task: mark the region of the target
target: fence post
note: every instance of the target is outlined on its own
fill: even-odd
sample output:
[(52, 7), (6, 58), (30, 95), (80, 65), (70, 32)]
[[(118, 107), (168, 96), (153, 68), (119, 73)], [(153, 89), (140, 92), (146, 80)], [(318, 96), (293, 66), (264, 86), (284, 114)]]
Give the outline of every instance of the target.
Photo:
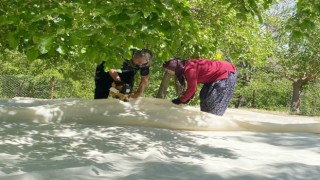
[(54, 98), (55, 84), (55, 78), (53, 75), (50, 80), (50, 99), (53, 99)]

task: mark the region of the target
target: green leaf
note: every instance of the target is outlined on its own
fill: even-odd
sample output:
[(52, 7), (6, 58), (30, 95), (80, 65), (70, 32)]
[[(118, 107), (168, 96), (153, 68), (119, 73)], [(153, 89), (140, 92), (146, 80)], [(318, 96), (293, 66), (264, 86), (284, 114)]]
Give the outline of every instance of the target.
[(292, 32), (292, 38), (295, 39), (300, 39), (303, 35), (304, 34), (300, 31), (295, 30), (293, 31)]
[(27, 55), (27, 59), (30, 60), (34, 60), (39, 56), (39, 52), (37, 48), (32, 48), (28, 50), (26, 54)]
[(100, 17), (102, 21), (102, 23), (103, 21), (105, 25), (106, 24), (108, 26), (113, 26), (115, 23), (110, 20), (105, 18), (106, 17)]
[(116, 31), (119, 32), (125, 32), (126, 30), (126, 29), (123, 25), (120, 25), (116, 26)]
[(183, 10), (181, 14), (183, 17), (188, 18), (191, 16), (189, 12), (190, 11)]
[(241, 12), (240, 12), (236, 14), (236, 17), (242, 20), (246, 21), (247, 19), (247, 17), (245, 13)]
[(44, 54), (51, 50), (52, 44), (54, 37), (55, 36), (46, 36), (41, 38), (40, 46), (40, 50), (41, 54)]
[(143, 14), (144, 18), (150, 17), (148, 16), (152, 13), (148, 11), (143, 11)]
[(133, 42), (132, 40), (133, 45), (140, 48), (145, 46), (144, 45), (144, 44), (141, 38), (136, 38)]
[(264, 21), (261, 15), (261, 14), (256, 15), (258, 16), (259, 22), (261, 24), (263, 24)]
[(270, 5), (272, 2), (272, 0), (264, 0), (263, 3), (263, 7), (264, 9), (268, 9)]
[(67, 50), (66, 49), (64, 46), (60, 46), (60, 44), (56, 50), (59, 54), (64, 55), (65, 55)]
[(3, 16), (0, 16), (0, 26), (7, 24), (8, 19), (7, 21), (7, 17)]
[(95, 61), (93, 60), (97, 59), (98, 55), (99, 55), (99, 51), (96, 49), (98, 48), (92, 47), (88, 48), (86, 51), (86, 55), (89, 59)]
[(10, 32), (7, 37), (7, 40), (9, 43), (10, 48), (16, 48), (17, 47), (19, 43), (15, 33), (14, 32)]
[(300, 28), (303, 30), (309, 30), (315, 27), (315, 23), (308, 19), (304, 19), (302, 23), (300, 24)]
[(159, 20), (159, 16), (156, 12), (152, 12), (148, 17), (148, 20), (151, 22), (157, 22), (158, 18)]
[(137, 13), (131, 14), (130, 17), (130, 24), (133, 25), (140, 21), (141, 19), (140, 13), (138, 11)]
[(226, 5), (230, 3), (230, 0), (223, 0), (220, 2), (224, 5)]
[(110, 46), (117, 47), (122, 43), (123, 43), (124, 39), (122, 36), (118, 36), (114, 38), (113, 38), (110, 43)]
[(159, 24), (161, 24), (161, 27), (160, 27), (163, 31), (167, 32), (171, 30), (172, 27), (169, 21), (163, 21)]
[(125, 13), (126, 12), (122, 12), (116, 15), (110, 16), (110, 17), (109, 19), (113, 22), (118, 23), (122, 23), (127, 20), (130, 20), (130, 16)]

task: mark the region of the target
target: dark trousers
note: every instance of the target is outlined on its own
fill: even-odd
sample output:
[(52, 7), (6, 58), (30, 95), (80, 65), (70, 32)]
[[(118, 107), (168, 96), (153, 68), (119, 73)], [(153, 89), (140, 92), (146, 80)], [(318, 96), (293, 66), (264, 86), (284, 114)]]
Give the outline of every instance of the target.
[(114, 81), (110, 75), (108, 74), (110, 73), (105, 72), (104, 67), (104, 62), (96, 67), (95, 78), (95, 84), (94, 99), (103, 99), (108, 98), (109, 94), (109, 90), (111, 86), (113, 81)]
[(225, 112), (232, 98), (237, 78), (237, 73), (233, 73), (229, 72), (228, 74), (228, 78), (226, 79), (219, 80), (211, 83), (205, 83), (202, 88), (200, 92), (200, 105), (201, 111), (207, 112), (218, 115), (222, 116)]

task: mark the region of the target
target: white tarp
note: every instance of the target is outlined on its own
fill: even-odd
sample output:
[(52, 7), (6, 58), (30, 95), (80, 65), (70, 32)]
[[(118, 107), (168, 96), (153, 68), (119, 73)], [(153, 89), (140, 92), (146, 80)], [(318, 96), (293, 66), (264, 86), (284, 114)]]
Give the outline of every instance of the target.
[(65, 180), (120, 179), (124, 180), (147, 179), (164, 179), (230, 180), (267, 179), (309, 180), (320, 179), (320, 136), (319, 131), (320, 123), (317, 117), (309, 117), (275, 114), (234, 109), (228, 109), (223, 117), (201, 112), (195, 107), (174, 105), (168, 100), (148, 98), (141, 98), (135, 101), (123, 102), (114, 99), (104, 100), (82, 100), (78, 99), (46, 100), (23, 98), (16, 98), (8, 100), (0, 100), (0, 180), (43, 180), (50, 179)]
[(279, 115), (246, 111), (234, 109), (229, 109), (222, 117), (199, 111), (199, 109), (185, 105), (179, 106), (173, 104), (167, 100), (151, 98), (141, 98), (127, 102), (123, 102), (116, 99), (90, 100), (71, 99), (57, 100), (46, 100), (26, 98), (15, 98), (13, 99), (0, 101), (0, 119), (7, 121), (31, 122), (60, 123), (65, 123), (74, 122), (86, 124), (113, 125), (143, 126), (159, 128), (202, 131), (247, 131), (270, 132), (295, 132), (320, 133), (320, 120), (315, 118), (299, 116)]

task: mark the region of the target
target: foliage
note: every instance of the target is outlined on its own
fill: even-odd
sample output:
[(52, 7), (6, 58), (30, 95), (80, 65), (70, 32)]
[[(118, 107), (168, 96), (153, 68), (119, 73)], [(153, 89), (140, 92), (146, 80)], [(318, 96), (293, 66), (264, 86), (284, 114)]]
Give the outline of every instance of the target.
[[(292, 20), (298, 14), (298, 12), (286, 18), (282, 18), (278, 23), (279, 32), (276, 37), (278, 41), (279, 46), (278, 50), (280, 59), (280, 62), (283, 67), (287, 77), (293, 79), (304, 76), (307, 76), (310, 80), (315, 78), (320, 75), (320, 58), (319, 54), (320, 46), (319, 48), (320, 34), (320, 16), (315, 17), (312, 21), (313, 27), (312, 31), (308, 31), (308, 35), (304, 36), (299, 36), (287, 30), (293, 24)], [(292, 7), (298, 9), (298, 10), (302, 8), (298, 3), (297, 7)], [(308, 26), (305, 24), (304, 29), (306, 30)], [(314, 15), (312, 12), (310, 15), (312, 18)], [(299, 30), (299, 26), (294, 28)], [(315, 6), (319, 8), (319, 5)], [(279, 18), (278, 16), (273, 18)], [(304, 8), (309, 8), (308, 6)]]
[(307, 80), (314, 80), (320, 76), (320, 58), (319, 54), (320, 46), (319, 48), (320, 34), (320, 20), (317, 26), (312, 32), (309, 32), (309, 36), (304, 36), (300, 38), (289, 38), (293, 35), (290, 33), (288, 38), (288, 32), (287, 32), (280, 28), (280, 32), (277, 38), (279, 45), (278, 52), (279, 62), (281, 65), (285, 74), (288, 79), (295, 79), (303, 77), (307, 78)]
[[(170, 53), (175, 52), (181, 42), (186, 41), (191, 44), (197, 41), (197, 25), (190, 17), (190, 13), (187, 4), (176, 1), (165, 1), (155, 0), (145, 1), (137, 0), (127, 1), (123, 0), (101, 1), (83, 1), (79, 0), (71, 1), (62, 1), (58, 0), (48, 1), (32, 1), (6, 0), (1, 2), (0, 6), (1, 24), (2, 29), (0, 33), (2, 37), (0, 41), (5, 47), (16, 48), (27, 54), (28, 59), (33, 60), (37, 58), (46, 59), (53, 57), (60, 58), (77, 59), (78, 62), (99, 62), (103, 60), (119, 59), (120, 55), (130, 56), (128, 49), (134, 47), (157, 49), (157, 56), (167, 59)], [(121, 61), (107, 61), (108, 65), (120, 65)]]
[[(214, 7), (215, 11), (220, 7), (223, 7), (223, 18), (229, 11), (242, 21), (248, 19), (248, 15), (257, 16), (261, 23), (261, 11), (267, 8), (272, 2), (272, 0), (265, 1), (245, 0), (240, 1), (232, 0), (201, 1), (195, 0), (190, 1), (184, 0), (175, 1), (157, 0), (150, 0), (146, 1), (136, 0), (127, 1), (123, 0), (99, 1), (92, 0), (88, 1), (77, 0), (69, 1), (58, 0), (46, 1), (5, 0), (0, 3), (0, 24), (1, 28), (0, 33), (0, 43), (6, 47), (17, 48), (22, 52), (27, 54), (28, 59), (33, 60), (37, 58), (45, 59), (53, 57), (56, 58), (61, 57), (76, 58), (78, 62), (88, 61), (93, 62), (100, 62), (101, 60), (118, 59), (119, 55), (131, 56), (127, 50), (131, 47), (147, 48), (154, 49), (160, 59), (168, 59), (170, 56), (181, 55), (185, 52), (194, 55), (199, 55), (203, 52), (210, 50), (206, 43), (200, 43), (205, 37), (205, 33), (199, 25), (202, 22), (192, 16), (200, 12), (211, 13), (210, 8)], [(213, 26), (223, 28), (219, 23), (225, 23), (224, 19), (219, 18), (219, 12), (205, 17), (213, 17), (208, 19), (214, 20), (217, 19)], [(107, 61), (109, 66), (113, 65), (118, 66), (122, 63), (118, 61)], [(196, 3), (196, 12), (193, 7)], [(200, 19), (205, 20), (204, 15)]]
[(319, 91), (320, 87), (320, 83), (318, 82), (316, 83), (311, 83), (305, 87), (302, 102), (301, 109), (300, 113), (305, 115), (309, 115), (320, 116), (320, 93)]
[(266, 70), (260, 69), (257, 73), (252, 81), (246, 86), (237, 86), (235, 92), (233, 104), (235, 104), (239, 97), (241, 95), (244, 100), (242, 106), (250, 108), (264, 109), (268, 110), (287, 111), (289, 106), (291, 92), (290, 88), (291, 86), (290, 82), (271, 72), (266, 72)]
[[(159, 62), (161, 61), (153, 61), (150, 68), (149, 81), (147, 87), (142, 95), (145, 97), (156, 97), (158, 90), (160, 86), (163, 75), (162, 67), (162, 63)], [(136, 76), (136, 77), (135, 81), (138, 82), (140, 81), (140, 77)], [(137, 86), (137, 82), (135, 85)]]
[[(320, 4), (318, 0), (298, 0), (295, 4), (293, 14), (289, 17), (288, 21), (286, 24), (286, 28), (290, 33), (292, 38), (294, 39), (304, 37), (313, 37), (313, 35), (309, 33), (311, 32), (317, 27), (319, 27), (320, 13)], [(289, 0), (289, 6), (294, 4), (291, 0), (290, 2)], [(284, 2), (288, 4), (288, 2)]]
[[(320, 61), (319, 50), (320, 22), (319, 16), (312, 16), (312, 26), (307, 26), (307, 24), (303, 23), (305, 25), (303, 28), (299, 26), (295, 27), (291, 25), (297, 23), (297, 21), (293, 19), (297, 18), (301, 21), (306, 21), (305, 16), (298, 18), (299, 13), (301, 16), (301, 8), (299, 3), (295, 4), (290, 1), (285, 1), (274, 7), (274, 11), (269, 12), (268, 24), (269, 29), (272, 33), (274, 39), (277, 44), (273, 57), (274, 63), (279, 66), (278, 72), (284, 74), (284, 77), (292, 82), (292, 93), (291, 112), (299, 113), (300, 104), (303, 87), (312, 81), (316, 80), (320, 75)], [(301, 34), (308, 32), (305, 36)]]
[[(68, 98), (72, 97), (91, 98), (93, 97), (93, 84), (94, 68), (89, 66), (85, 66), (80, 64), (73, 64), (68, 61), (50, 60), (46, 60), (46, 61), (38, 59), (31, 62), (22, 54), (14, 51), (5, 50), (0, 56), (0, 64), (4, 65), (0, 67), (0, 75), (13, 75), (17, 77), (10, 79), (9, 83), (19, 83), (16, 81), (20, 81), (24, 83), (23, 87), (25, 91), (29, 91), (29, 97), (34, 95), (39, 98), (49, 98), (50, 90), (50, 80), (53, 76), (56, 82), (55, 87), (55, 98)], [(30, 93), (34, 91), (43, 91), (41, 95), (35, 95), (35, 93)]]

